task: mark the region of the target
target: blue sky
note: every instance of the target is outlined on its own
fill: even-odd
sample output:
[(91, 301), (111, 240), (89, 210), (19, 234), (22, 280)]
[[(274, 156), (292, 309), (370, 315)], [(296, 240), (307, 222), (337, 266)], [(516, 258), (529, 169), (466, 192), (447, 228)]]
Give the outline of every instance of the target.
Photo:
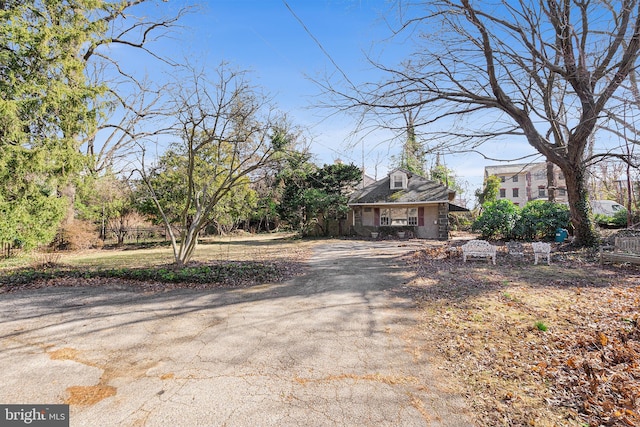
[[(366, 60), (366, 54), (379, 58), (387, 65), (395, 65), (408, 56), (411, 50), (410, 42), (389, 38), (391, 33), (385, 19), (393, 21), (395, 12), (387, 0), (285, 0), (224, 0), (204, 1), (197, 13), (188, 15), (181, 22), (183, 27), (173, 35), (175, 39), (162, 42), (162, 48), (173, 58), (197, 58), (199, 64), (216, 68), (221, 61), (227, 61), (239, 68), (252, 71), (252, 80), (273, 95), (280, 109), (288, 113), (295, 124), (308, 128), (312, 139), (311, 150), (318, 164), (331, 163), (337, 159), (365, 166), (367, 174), (381, 178), (387, 172), (391, 156), (399, 152), (400, 143), (389, 141), (390, 135), (385, 132), (374, 132), (359, 139), (350, 136), (356, 125), (354, 118), (343, 115), (336, 115), (326, 118), (330, 111), (315, 109), (321, 89), (309, 79), (337, 72), (332, 59), (354, 83), (381, 78)], [(471, 202), (473, 190), (481, 186), (484, 166), (492, 163), (475, 154), (445, 156), (443, 160), (461, 179), (468, 182), (468, 197)], [(171, 0), (143, 6), (149, 15), (167, 13), (188, 2)], [(496, 142), (490, 150), (502, 154), (508, 147), (510, 156), (517, 157), (512, 144)], [(523, 142), (522, 153), (532, 153), (531, 149)], [(320, 43), (331, 59), (323, 51), (313, 37)]]

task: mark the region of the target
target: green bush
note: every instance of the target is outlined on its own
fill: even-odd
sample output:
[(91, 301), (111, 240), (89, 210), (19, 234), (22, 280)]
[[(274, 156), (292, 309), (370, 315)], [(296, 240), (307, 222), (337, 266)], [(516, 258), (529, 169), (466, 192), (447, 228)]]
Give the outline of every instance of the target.
[(501, 199), (496, 201), (487, 203), (483, 206), (483, 212), (472, 225), (472, 230), (480, 232), (483, 238), (498, 238), (502, 237), (506, 239), (515, 239), (514, 230), (520, 219), (520, 211), (519, 207), (509, 200), (505, 199)]
[(537, 200), (527, 203), (521, 210), (521, 217), (514, 231), (515, 237), (524, 240), (533, 240), (553, 238), (557, 228), (568, 228), (570, 217), (569, 209), (567, 205), (541, 200)]
[(620, 210), (616, 212), (614, 216), (610, 216), (601, 214), (594, 215), (594, 219), (597, 224), (602, 225), (614, 227), (625, 227), (627, 224), (627, 209), (623, 210)]
[(569, 228), (569, 210), (566, 205), (540, 200), (529, 202), (522, 209), (505, 198), (497, 201), (486, 203), (483, 207), (483, 212), (473, 224), (472, 229), (481, 233), (483, 238), (497, 238), (527, 240), (536, 240), (554, 237), (557, 228)]

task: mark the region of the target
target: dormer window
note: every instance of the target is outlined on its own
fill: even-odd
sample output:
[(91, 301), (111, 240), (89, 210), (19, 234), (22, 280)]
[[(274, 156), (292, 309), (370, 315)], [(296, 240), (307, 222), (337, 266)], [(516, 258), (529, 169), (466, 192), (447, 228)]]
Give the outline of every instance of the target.
[(401, 172), (395, 172), (391, 175), (390, 180), (390, 189), (394, 190), (397, 189), (405, 189), (407, 188), (407, 184), (408, 178), (406, 174)]

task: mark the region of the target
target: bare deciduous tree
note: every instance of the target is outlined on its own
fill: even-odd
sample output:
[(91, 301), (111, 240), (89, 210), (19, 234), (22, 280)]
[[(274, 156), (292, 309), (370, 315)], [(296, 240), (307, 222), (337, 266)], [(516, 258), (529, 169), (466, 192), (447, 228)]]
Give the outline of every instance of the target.
[(94, 160), (89, 166), (90, 172), (99, 174), (106, 171), (119, 172), (128, 163), (139, 142), (170, 131), (162, 125), (166, 112), (162, 110), (161, 96), (167, 88), (165, 84), (152, 81), (129, 63), (125, 63), (113, 56), (110, 50), (116, 45), (139, 53), (142, 58), (148, 58), (150, 63), (163, 64), (170, 68), (178, 68), (175, 60), (162, 53), (156, 44), (161, 40), (169, 37), (178, 26), (178, 22), (187, 14), (193, 11), (193, 7), (187, 6), (181, 7), (172, 15), (153, 18), (146, 16), (137, 16), (136, 8), (149, 0), (131, 0), (118, 3), (105, 3), (104, 12), (96, 17), (96, 22), (104, 24), (108, 29), (102, 37), (85, 46), (81, 54), (91, 71), (89, 78), (95, 85), (104, 87), (103, 96), (97, 100), (95, 106), (100, 112), (95, 130), (84, 142), (84, 152)]
[[(367, 114), (397, 110), (402, 113), (407, 107), (423, 105), (431, 108), (418, 124), (436, 129), (431, 137), (472, 145), (476, 150), (483, 141), (499, 137), (524, 137), (532, 147), (561, 169), (565, 177), (576, 244), (593, 245), (598, 240), (590, 215), (587, 185), (588, 146), (609, 108), (616, 102), (614, 96), (636, 66), (640, 48), (640, 3), (636, 0), (611, 1), (607, 0), (504, 0), (488, 3), (465, 0), (434, 0), (415, 3), (398, 1), (398, 10), (402, 12), (399, 33), (409, 33), (419, 44), (417, 51), (402, 67), (379, 67), (390, 75), (386, 82), (339, 89), (339, 83), (330, 82), (325, 85), (340, 108), (362, 108)], [(459, 119), (467, 120), (461, 130)]]
[[(214, 220), (214, 209), (229, 193), (241, 188), (259, 169), (268, 165), (274, 158), (275, 153), (286, 146), (286, 141), (273, 132), (280, 117), (268, 98), (248, 82), (246, 72), (232, 70), (225, 63), (218, 68), (215, 81), (190, 67), (190, 77), (179, 80), (170, 94), (170, 109), (174, 115), (174, 136), (177, 140), (170, 148), (169, 153), (172, 157), (170, 168), (156, 169), (145, 167), (143, 160), (140, 172), (155, 206), (169, 231), (176, 264), (182, 266), (189, 262), (196, 248), (199, 233)], [(168, 171), (173, 174), (172, 186), (156, 185), (161, 174)], [(166, 200), (170, 200), (178, 206), (177, 220), (172, 219)], [(173, 192), (170, 197), (160, 191)], [(180, 234), (174, 232), (176, 224)]]

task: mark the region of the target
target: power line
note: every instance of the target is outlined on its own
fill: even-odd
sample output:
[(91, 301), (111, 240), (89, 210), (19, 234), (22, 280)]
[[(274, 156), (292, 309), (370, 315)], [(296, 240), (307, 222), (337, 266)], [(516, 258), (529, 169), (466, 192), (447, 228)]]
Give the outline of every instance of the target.
[(323, 53), (330, 61), (333, 65), (341, 74), (351, 87), (355, 88), (355, 85), (351, 81), (346, 74), (327, 51), (322, 44), (313, 34), (299, 16), (295, 13), (286, 0), (282, 0), (284, 4), (289, 11), (302, 27), (309, 36), (317, 45)]

